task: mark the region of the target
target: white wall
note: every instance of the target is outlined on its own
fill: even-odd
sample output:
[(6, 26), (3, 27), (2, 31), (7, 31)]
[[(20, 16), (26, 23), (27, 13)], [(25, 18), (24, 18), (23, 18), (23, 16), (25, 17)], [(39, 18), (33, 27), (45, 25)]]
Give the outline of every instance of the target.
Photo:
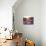
[(41, 8), (41, 13), (42, 11), (41, 18), (41, 34), (42, 38), (41, 36), (42, 40), (42, 46), (46, 46), (46, 0), (42, 0), (41, 5), (42, 3)]
[[(0, 26), (6, 27), (10, 28), (8, 27), (12, 28), (12, 8), (13, 4), (17, 1), (15, 0), (0, 0)], [(42, 46), (46, 46), (46, 0), (41, 0), (42, 2), (42, 16), (41, 14), (42, 20), (41, 19), (42, 24), (42, 28), (41, 32), (42, 40)], [(31, 33), (35, 32), (36, 31), (32, 31)], [(27, 28), (29, 27), (23, 26)], [(20, 19), (22, 17), (21, 15)], [(23, 29), (19, 29), (22, 30), (23, 30)], [(23, 31), (24, 33), (25, 30)], [(21, 21), (22, 21), (22, 20), (21, 19)], [(21, 25), (20, 24), (20, 26), (21, 26)], [(23, 28), (23, 27), (22, 26), (22, 28)], [(26, 31), (27, 31), (28, 30), (26, 30)], [(32, 37), (32, 36), (31, 35), (31, 37)], [(34, 37), (35, 37), (35, 36), (34, 35)]]
[[(34, 36), (35, 37), (35, 36), (38, 37), (38, 35), (41, 35), (41, 37), (39, 36), (38, 40), (39, 40), (39, 38), (41, 38), (41, 43), (42, 43), (42, 46), (46, 46), (46, 0), (41, 0), (41, 15), (39, 15), (40, 14), (40, 12), (39, 12), (39, 14), (37, 15), (37, 12), (36, 12), (36, 15), (35, 14), (30, 13), (31, 12), (29, 7), (31, 6), (28, 5), (24, 3), (22, 7), (22, 4), (21, 5), (20, 7), (19, 6), (17, 7), (14, 5), (14, 10), (15, 10), (15, 18), (17, 18), (15, 19), (15, 28), (21, 32), (23, 32), (24, 34), (25, 35), (26, 32), (27, 34), (33, 34), (31, 37), (33, 37)], [(35, 21), (36, 23), (35, 24), (36, 25), (38, 23), (37, 21), (40, 21), (38, 18), (39, 18), (39, 16), (42, 16), (40, 18), (41, 19), (41, 22), (40, 22), (41, 24), (36, 26), (33, 25), (33, 26), (28, 26), (28, 25), (27, 26), (23, 25), (22, 18), (23, 18), (23, 16), (26, 16), (27, 15), (28, 16), (29, 15), (29, 16), (31, 15), (31, 16), (33, 15), (33, 16), (35, 16), (35, 20), (36, 20), (36, 17), (38, 17), (37, 19), (37, 21)], [(41, 31), (40, 28), (36, 30), (34, 30), (34, 29), (36, 29), (37, 27), (40, 27), (40, 25), (41, 25)], [(39, 11), (40, 11), (39, 7), (37, 8), (37, 11), (38, 11), (39, 8)], [(37, 4), (36, 5), (39, 5), (40, 6), (38, 3), (40, 2), (37, 2)], [(36, 33), (39, 32), (38, 35)], [(34, 7), (35, 7), (35, 4), (34, 4)], [(34, 26), (35, 28), (33, 28), (33, 26)], [(31, 30), (34, 30), (34, 31), (31, 31)], [(37, 38), (36, 39), (34, 38), (37, 41)], [(36, 10), (33, 9), (34, 11)], [(29, 4), (33, 2), (31, 2)], [(26, 6), (24, 6), (25, 4)], [(26, 11), (26, 9), (28, 10)], [(33, 29), (31, 29), (32, 27)], [(34, 2), (35, 2), (36, 0)], [(16, 8), (18, 8), (16, 9)], [(22, 12), (22, 11), (24, 11)], [(39, 34), (39, 33), (41, 33)], [(40, 43), (40, 41), (39, 42)], [(33, 0), (32, 0), (33, 1)], [(37, 1), (38, 1), (38, 0)], [(23, 2), (22, 3), (23, 3)], [(32, 6), (33, 7), (33, 6)], [(37, 6), (36, 7), (37, 7)], [(29, 8), (29, 9), (28, 8)], [(17, 12), (17, 13), (16, 12)], [(35, 13), (35, 12), (34, 12)], [(36, 34), (36, 35), (35, 34)], [(26, 35), (27, 36), (27, 35)], [(37, 36), (36, 35), (37, 35)], [(38, 42), (37, 43), (38, 43)]]
[[(16, 5), (14, 5), (14, 11), (15, 9), (14, 15), (15, 23), (14, 21), (15, 25), (15, 29), (19, 30), (18, 31), (23, 33), (25, 38), (28, 37), (26, 38), (31, 39), (35, 41), (36, 45), (37, 46), (41, 46), (41, 0), (23, 0), (23, 2), (19, 5), (16, 7)], [(34, 17), (34, 24), (32, 25), (24, 25), (23, 22), (23, 17), (25, 16), (30, 16)]]
[(12, 28), (12, 7), (16, 1), (17, 0), (0, 0), (0, 27), (6, 27), (10, 29)]

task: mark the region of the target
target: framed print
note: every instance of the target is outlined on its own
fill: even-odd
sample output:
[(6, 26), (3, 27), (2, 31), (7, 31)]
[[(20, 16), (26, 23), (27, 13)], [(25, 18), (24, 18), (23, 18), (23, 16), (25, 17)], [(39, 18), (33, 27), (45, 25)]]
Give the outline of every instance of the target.
[(27, 25), (31, 25), (34, 24), (34, 17), (23, 17), (23, 24)]

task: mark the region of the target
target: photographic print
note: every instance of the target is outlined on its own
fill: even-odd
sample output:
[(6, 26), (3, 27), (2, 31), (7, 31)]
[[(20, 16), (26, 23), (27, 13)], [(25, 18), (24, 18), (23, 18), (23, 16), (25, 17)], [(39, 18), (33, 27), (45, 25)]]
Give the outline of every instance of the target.
[(34, 24), (34, 17), (23, 17), (23, 24), (27, 25), (31, 25)]

